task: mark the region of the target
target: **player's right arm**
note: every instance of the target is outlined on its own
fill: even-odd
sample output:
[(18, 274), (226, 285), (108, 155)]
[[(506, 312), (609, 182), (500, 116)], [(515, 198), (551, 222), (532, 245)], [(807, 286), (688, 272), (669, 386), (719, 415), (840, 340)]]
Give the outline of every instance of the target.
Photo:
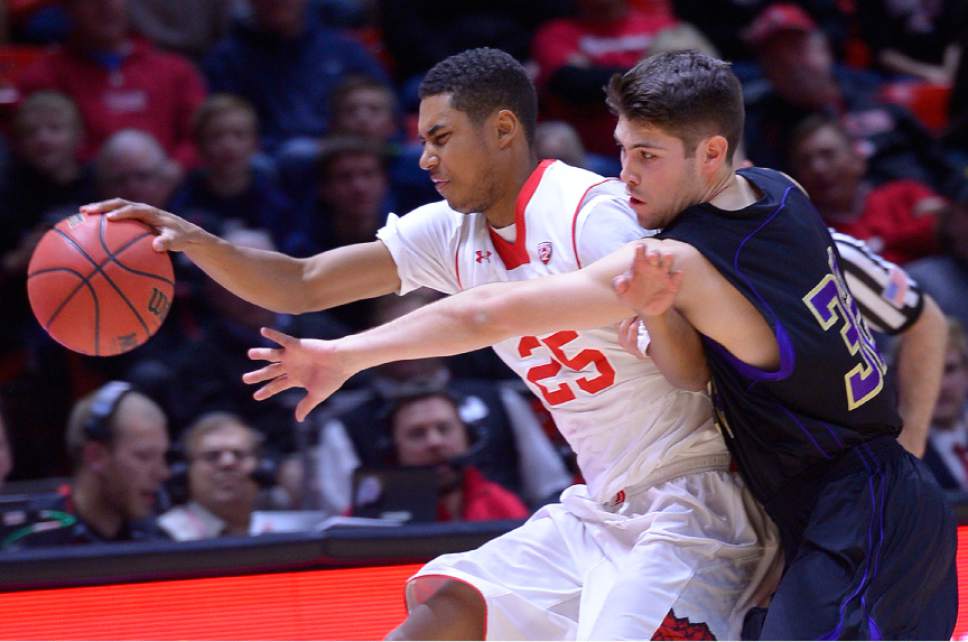
[(215, 281), (241, 298), (260, 306), (277, 312), (294, 314), (330, 308), (350, 302), (396, 292), (401, 287), (396, 265), (383, 242), (377, 241), (341, 247), (306, 258), (296, 258), (281, 253), (237, 246), (172, 213), (143, 204), (129, 202), (123, 199), (114, 199), (81, 207), (81, 211), (89, 214), (106, 213), (110, 220), (137, 219), (154, 228), (159, 233), (152, 244), (157, 251), (180, 251)]

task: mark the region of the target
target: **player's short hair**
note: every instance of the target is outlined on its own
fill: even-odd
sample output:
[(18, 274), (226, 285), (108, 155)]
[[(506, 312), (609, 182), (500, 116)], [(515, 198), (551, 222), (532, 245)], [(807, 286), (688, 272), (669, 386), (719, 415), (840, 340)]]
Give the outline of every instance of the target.
[(257, 134), (259, 125), (257, 113), (252, 104), (244, 98), (231, 94), (222, 93), (209, 96), (195, 112), (192, 119), (192, 135), (196, 144), (201, 144), (204, 133), (214, 119), (227, 113), (238, 112), (245, 113), (250, 119), (253, 129)]
[(25, 133), (27, 125), (26, 121), (27, 115), (33, 112), (58, 112), (67, 117), (76, 134), (80, 134), (83, 130), (83, 121), (75, 101), (63, 93), (51, 90), (42, 90), (30, 94), (18, 107), (13, 118), (14, 131), (20, 134)]
[(419, 87), (419, 95), (421, 99), (442, 94), (450, 94), (452, 107), (468, 115), (472, 122), (479, 124), (497, 110), (506, 109), (514, 113), (523, 125), (528, 144), (533, 145), (537, 118), (537, 100), (535, 88), (523, 66), (509, 54), (501, 50), (486, 47), (467, 50), (449, 57), (438, 63), (427, 72)]
[(613, 75), (606, 89), (608, 107), (617, 115), (631, 121), (657, 127), (682, 140), (686, 149), (686, 155), (691, 157), (700, 139), (714, 135), (721, 135), (728, 141), (730, 161), (742, 137), (745, 114), (741, 86), (729, 63), (692, 50), (661, 53), (642, 60), (626, 73)]

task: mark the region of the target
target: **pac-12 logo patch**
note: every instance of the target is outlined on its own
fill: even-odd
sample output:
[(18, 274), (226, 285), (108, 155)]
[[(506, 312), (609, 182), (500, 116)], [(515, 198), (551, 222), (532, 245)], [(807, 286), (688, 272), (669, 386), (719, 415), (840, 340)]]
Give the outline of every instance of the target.
[(542, 242), (537, 245), (537, 253), (539, 258), (543, 264), (548, 264), (552, 257), (553, 247), (551, 242)]

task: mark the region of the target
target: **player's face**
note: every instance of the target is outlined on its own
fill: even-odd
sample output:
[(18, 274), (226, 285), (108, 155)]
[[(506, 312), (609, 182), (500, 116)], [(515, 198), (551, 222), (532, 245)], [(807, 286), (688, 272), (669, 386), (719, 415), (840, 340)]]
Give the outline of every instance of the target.
[(631, 121), (621, 116), (615, 130), (615, 137), (620, 149), (622, 168), (620, 176), (626, 187), (632, 208), (636, 213), (640, 225), (648, 229), (659, 229), (665, 227), (684, 209), (700, 200), (702, 191), (696, 156), (688, 157), (682, 140), (650, 125)]
[(801, 184), (821, 211), (833, 209), (841, 210), (853, 205), (857, 188), (864, 173), (864, 162), (850, 146), (850, 142), (833, 127), (823, 126), (802, 139), (792, 151), (791, 158), (794, 176)]
[(140, 416), (133, 414), (124, 420), (117, 433), (111, 448), (109, 462), (105, 469), (105, 490), (113, 497), (116, 509), (127, 519), (139, 519), (150, 516), (155, 509), (157, 493), (169, 474), (165, 457), (169, 444), (165, 423), (152, 416)]
[(242, 426), (235, 424), (228, 424), (204, 435), (195, 446), (189, 471), (189, 484), (192, 499), (212, 510), (221, 506), (244, 504), (252, 505), (258, 490), (252, 476), (257, 464), (256, 447), (249, 432)]
[(491, 159), (495, 156), (493, 146), (482, 133), (487, 124), (474, 124), (467, 114), (452, 107), (449, 93), (422, 98), (419, 110), (418, 131), (423, 144), (423, 152), (420, 159), (420, 167), (428, 171), (436, 189), (454, 210), (467, 214), (487, 211), (496, 199), (495, 173)]

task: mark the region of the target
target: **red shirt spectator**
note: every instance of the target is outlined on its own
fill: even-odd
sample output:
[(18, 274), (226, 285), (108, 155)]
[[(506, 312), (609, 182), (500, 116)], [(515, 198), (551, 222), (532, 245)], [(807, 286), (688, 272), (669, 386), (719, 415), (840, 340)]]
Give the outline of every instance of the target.
[(530, 512), (517, 496), (497, 483), (487, 480), (480, 471), (472, 466), (465, 468), (461, 489), (463, 497), (462, 509), (460, 516), (453, 516), (443, 502), (438, 504), (437, 521), (452, 521), (456, 519), (467, 521), (477, 521), (523, 519), (529, 516)]
[(646, 13), (628, 7), (626, 2), (611, 0), (582, 0), (577, 16), (549, 21), (540, 27), (533, 41), (533, 56), (539, 67), (538, 84), (546, 103), (543, 115), (548, 119), (565, 120), (576, 127), (587, 149), (597, 153), (614, 154), (615, 147), (613, 141), (614, 119), (604, 104), (604, 86), (613, 73), (624, 72), (646, 55), (656, 34), (663, 29), (677, 24), (675, 17), (658, 9)]

